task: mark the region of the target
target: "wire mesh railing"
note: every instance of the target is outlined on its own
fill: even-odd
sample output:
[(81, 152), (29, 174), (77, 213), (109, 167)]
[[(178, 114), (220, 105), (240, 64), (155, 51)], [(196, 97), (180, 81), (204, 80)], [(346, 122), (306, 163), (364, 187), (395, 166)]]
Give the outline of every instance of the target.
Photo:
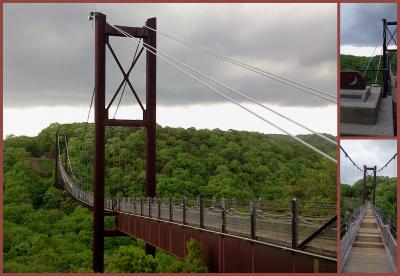
[(341, 237), (340, 244), (340, 271), (342, 271), (346, 262), (346, 260), (350, 252), (351, 246), (353, 243), (359, 230), (361, 225), (362, 219), (364, 216), (366, 209), (366, 205), (362, 205), (354, 210), (353, 214), (347, 219), (345, 224), (344, 225), (346, 226), (346, 230), (345, 234)]
[(397, 242), (393, 236), (392, 233), (392, 229), (390, 228), (395, 227), (390, 225), (390, 221), (389, 219), (389, 224), (385, 224), (383, 219), (384, 215), (384, 214), (380, 208), (375, 206), (376, 205), (372, 205), (372, 208), (375, 216), (383, 239), (386, 247), (389, 251), (392, 259), (395, 264), (397, 265)]
[[(157, 198), (107, 197), (104, 203), (105, 210), (112, 212), (121, 212), (154, 218), (168, 222), (172, 222), (258, 240), (296, 248), (297, 244), (293, 244), (293, 236), (296, 236), (296, 240), (302, 241), (314, 232), (336, 212), (336, 205), (332, 203), (307, 203), (295, 200), (291, 201), (278, 200), (268, 201), (261, 199), (248, 200), (234, 198), (230, 199), (218, 198)], [(63, 165), (60, 158), (58, 158), (59, 174), (66, 189), (74, 198), (86, 205), (93, 206), (93, 195), (91, 191), (86, 191), (78, 185), (77, 180), (69, 175)], [(335, 225), (325, 230), (310, 242), (311, 252), (313, 246), (321, 244), (325, 241), (332, 241), (336, 243), (336, 229)], [(336, 245), (326, 255), (336, 255)], [(294, 215), (292, 207), (293, 201), (297, 207)], [(294, 223), (297, 231), (293, 231)]]

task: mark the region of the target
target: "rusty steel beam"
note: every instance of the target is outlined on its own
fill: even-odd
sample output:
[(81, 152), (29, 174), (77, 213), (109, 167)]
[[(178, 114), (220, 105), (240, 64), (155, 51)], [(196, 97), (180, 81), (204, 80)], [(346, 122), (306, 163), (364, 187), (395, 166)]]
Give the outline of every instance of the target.
[(144, 240), (144, 242), (160, 249), (181, 259), (185, 258), (187, 252), (185, 248), (188, 240), (194, 239), (199, 242), (203, 250), (203, 259), (208, 267), (209, 272), (232, 273), (237, 272), (250, 273), (285, 272), (283, 273), (337, 272), (337, 263), (336, 259), (326, 257), (311, 253), (250, 239), (200, 228), (180, 223), (168, 222), (157, 219), (123, 213), (118, 213), (118, 230), (130, 236)]
[[(142, 48), (130, 67), (127, 73), (124, 70), (109, 42), (109, 36), (126, 37), (107, 23), (105, 15), (98, 12), (90, 14), (89, 20), (95, 18), (95, 107), (94, 168), (93, 191), (94, 195), (93, 214), (94, 218), (93, 227), (93, 268), (94, 272), (104, 272), (104, 240), (105, 234), (110, 235), (114, 235), (114, 231), (104, 230), (104, 220), (105, 212), (104, 207), (105, 173), (105, 126), (112, 126), (146, 127), (146, 142), (147, 146), (146, 157), (146, 197), (153, 198), (156, 194), (156, 101), (156, 55), (149, 52), (146, 53), (146, 110), (145, 110), (132, 85), (129, 79), (129, 75), (141, 54), (144, 48)], [(122, 87), (123, 83), (127, 83), (139, 104), (143, 112), (143, 120), (130, 120), (108, 119), (108, 110)], [(106, 52), (107, 45), (123, 75), (123, 79), (107, 108), (105, 106)], [(117, 26), (132, 36), (139, 38), (143, 38), (143, 41), (154, 48), (156, 47), (156, 33), (147, 31), (145, 27), (135, 27)], [(151, 18), (146, 21), (146, 25), (151, 28), (156, 29), (156, 18)], [(146, 243), (146, 253), (155, 256), (155, 247)], [(141, 202), (141, 214), (143, 214), (143, 202)]]
[[(116, 27), (133, 36), (137, 38), (147, 38), (148, 36), (148, 31), (146, 28), (140, 27), (133, 27), (121, 26), (115, 25)], [(120, 33), (120, 32), (108, 24), (106, 24), (106, 31), (105, 29), (106, 35), (110, 36), (121, 37), (125, 37), (125, 35)]]
[(93, 268), (94, 272), (104, 272), (104, 185), (105, 179), (104, 175), (105, 163), (105, 126), (104, 122), (105, 118), (105, 92), (106, 62), (106, 37), (105, 33), (106, 25), (106, 17), (103, 13), (96, 12), (95, 15), (95, 108), (95, 130), (94, 145), (95, 149), (94, 154), (94, 174), (93, 185), (94, 201), (93, 214), (94, 218), (93, 227)]
[(374, 172), (373, 181), (373, 205), (375, 205), (376, 189), (376, 166), (374, 166), (373, 174)]
[(386, 33), (387, 25), (387, 21), (386, 19), (382, 19), (383, 29), (383, 36), (382, 61), (382, 65), (384, 70), (383, 75), (383, 82), (384, 80), (383, 87), (382, 96), (385, 97), (387, 96), (388, 91), (389, 87), (388, 80), (389, 80), (387, 58), (387, 42)]
[[(134, 96), (142, 110), (143, 112), (145, 109), (141, 101), (134, 88), (129, 79), (129, 76), (125, 71), (122, 66), (122, 65), (119, 60), (110, 44), (107, 42), (106, 44), (119, 68), (124, 78), (125, 82), (130, 88)], [(116, 98), (114, 97), (113, 97), (112, 101)], [(116, 91), (119, 93), (119, 90)], [(117, 94), (116, 92), (115, 95)], [(108, 106), (107, 109), (108, 111)]]
[(299, 249), (303, 250), (306, 246), (309, 243), (321, 233), (326, 229), (335, 221), (337, 220), (337, 215), (335, 215), (325, 223), (315, 231), (308, 237), (302, 242), (298, 245), (298, 249)]
[[(155, 52), (153, 53), (146, 51), (146, 107), (145, 120), (147, 124), (146, 131), (146, 189), (145, 193), (146, 197), (156, 197), (156, 57)], [(156, 49), (156, 32), (149, 32), (147, 37), (143, 37), (143, 42), (150, 46), (152, 49)], [(146, 26), (153, 29), (157, 28), (156, 18), (151, 18), (146, 21)], [(155, 256), (155, 248), (149, 244), (146, 244), (145, 249), (146, 253)]]
[[(109, 103), (106, 108), (107, 112), (113, 103), (115, 99), (119, 93), (122, 87), (126, 80), (124, 75), (124, 77), (117, 89)], [(136, 64), (142, 53), (144, 49), (144, 47), (142, 47), (138, 54), (132, 63), (126, 74), (128, 77), (128, 79), (131, 72)]]
[(364, 206), (366, 199), (366, 175), (367, 169), (366, 165), (364, 165), (363, 180), (362, 195), (362, 203)]

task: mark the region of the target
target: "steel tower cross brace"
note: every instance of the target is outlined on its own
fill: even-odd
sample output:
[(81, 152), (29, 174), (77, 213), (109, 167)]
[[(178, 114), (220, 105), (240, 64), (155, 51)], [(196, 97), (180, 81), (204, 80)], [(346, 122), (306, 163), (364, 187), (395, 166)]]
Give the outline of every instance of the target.
[[(383, 79), (383, 95), (385, 98), (388, 94), (390, 85), (390, 74), (389, 69), (390, 71), (387, 55), (388, 50), (387, 48), (392, 40), (396, 45), (396, 49), (397, 47), (397, 40), (395, 35), (397, 31), (397, 21), (387, 21), (386, 19), (382, 19), (383, 30), (382, 35), (383, 44), (382, 45), (382, 57)], [(392, 33), (389, 28), (388, 26), (396, 26), (396, 30)], [(387, 38), (387, 34), (389, 34), (390, 38), (388, 42)], [(393, 92), (396, 93), (396, 91)]]
[(372, 185), (373, 191), (373, 204), (375, 204), (375, 200), (376, 182), (376, 175), (377, 169), (376, 171), (376, 166), (372, 167), (367, 167), (365, 164), (364, 167), (364, 175), (363, 179), (362, 196), (362, 204), (365, 204), (366, 198), (367, 200), (366, 182), (367, 171), (373, 171), (373, 181)]
[[(94, 199), (93, 214), (94, 218), (93, 227), (93, 268), (94, 272), (104, 272), (104, 237), (110, 231), (105, 231), (104, 227), (105, 169), (105, 130), (106, 126), (123, 126), (144, 127), (146, 131), (146, 184), (145, 195), (148, 197), (155, 197), (156, 193), (156, 100), (156, 58), (155, 54), (146, 51), (146, 109), (144, 109), (128, 77), (132, 68), (126, 73), (120, 65), (120, 63), (109, 43), (109, 37), (126, 37), (106, 22), (106, 15), (98, 12), (91, 13), (90, 18), (94, 18), (95, 22), (95, 129), (94, 145), (95, 147), (94, 158), (94, 170), (93, 187)], [(142, 120), (130, 120), (108, 119), (108, 109), (119, 92), (121, 85), (117, 90), (110, 104), (106, 109), (105, 102), (106, 64), (106, 45), (109, 48), (123, 75), (124, 79), (131, 89), (143, 111), (143, 116)], [(142, 38), (145, 43), (152, 47), (156, 48), (156, 32), (150, 31), (143, 27), (135, 27), (117, 26), (135, 38)], [(146, 26), (156, 30), (156, 18), (151, 18), (146, 21)], [(146, 253), (155, 255), (155, 249), (153, 246), (146, 244)]]

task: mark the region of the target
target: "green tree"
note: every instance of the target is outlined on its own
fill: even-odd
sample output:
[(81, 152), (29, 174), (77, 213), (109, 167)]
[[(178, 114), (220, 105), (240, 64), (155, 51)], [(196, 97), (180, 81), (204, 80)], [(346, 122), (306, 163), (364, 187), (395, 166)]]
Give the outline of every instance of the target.
[(136, 247), (130, 246), (121, 246), (116, 250), (105, 260), (106, 266), (106, 272), (156, 272), (156, 261), (151, 256), (147, 255), (141, 250)]

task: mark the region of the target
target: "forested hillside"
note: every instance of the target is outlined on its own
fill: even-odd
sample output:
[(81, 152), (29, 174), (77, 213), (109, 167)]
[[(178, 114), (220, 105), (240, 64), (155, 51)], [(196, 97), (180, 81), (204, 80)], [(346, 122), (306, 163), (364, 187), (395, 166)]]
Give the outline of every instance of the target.
[[(157, 195), (163, 197), (189, 197), (204, 196), (277, 199), (290, 199), (295, 197), (305, 201), (336, 201), (336, 165), (283, 135), (268, 135), (239, 131), (201, 130), (157, 127)], [(85, 124), (76, 123), (67, 125), (53, 124), (45, 129), (36, 137), (6, 137), (4, 144), (4, 266), (6, 272), (66, 272), (91, 271), (92, 216), (91, 211), (78, 205), (59, 187), (54, 184), (55, 133), (67, 134), (72, 167), (78, 179), (90, 181), (89, 156), (93, 138), (93, 125), (89, 125), (83, 138)], [(145, 149), (144, 134), (142, 130), (123, 128), (112, 128), (107, 131), (106, 156), (112, 172), (107, 172), (106, 193), (115, 196), (142, 196), (144, 188), (144, 155)], [(106, 238), (106, 271), (120, 272), (185, 271), (206, 271), (199, 258), (201, 252), (196, 243), (189, 245), (191, 253), (188, 260), (181, 262), (163, 252), (158, 252), (155, 259), (144, 255), (143, 243), (127, 237)], [(336, 147), (313, 135), (301, 137), (336, 157)], [(122, 178), (123, 188), (116, 186)], [(106, 222), (112, 227), (112, 217)]]
[[(397, 177), (377, 176), (376, 181), (376, 205), (380, 208), (387, 214), (391, 215), (392, 217), (397, 218)], [(353, 186), (346, 184), (341, 185), (341, 202), (342, 216), (344, 213), (344, 208), (347, 207), (347, 209), (351, 211), (353, 207), (357, 207), (361, 205), (362, 193), (363, 179), (359, 179)], [(373, 195), (372, 182), (373, 180), (371, 176), (367, 176), (367, 182), (366, 193), (370, 201), (372, 201)], [(346, 205), (344, 203), (345, 198), (346, 200), (347, 198)]]
[[(359, 56), (347, 55), (340, 55), (340, 70), (349, 69), (357, 69), (364, 73), (365, 73), (366, 82), (371, 83), (375, 82), (376, 75), (377, 77), (377, 83), (382, 83), (382, 73), (372, 72), (363, 72), (367, 68), (369, 61), (370, 63), (368, 68), (369, 69), (378, 69), (378, 64), (380, 64), (380, 70), (382, 67), (382, 60), (378, 61), (383, 57), (379, 55), (374, 56), (370, 62), (370, 58), (370, 57)], [(397, 56), (398, 55), (394, 54), (391, 59), (391, 64), (393, 72), (397, 72)]]

